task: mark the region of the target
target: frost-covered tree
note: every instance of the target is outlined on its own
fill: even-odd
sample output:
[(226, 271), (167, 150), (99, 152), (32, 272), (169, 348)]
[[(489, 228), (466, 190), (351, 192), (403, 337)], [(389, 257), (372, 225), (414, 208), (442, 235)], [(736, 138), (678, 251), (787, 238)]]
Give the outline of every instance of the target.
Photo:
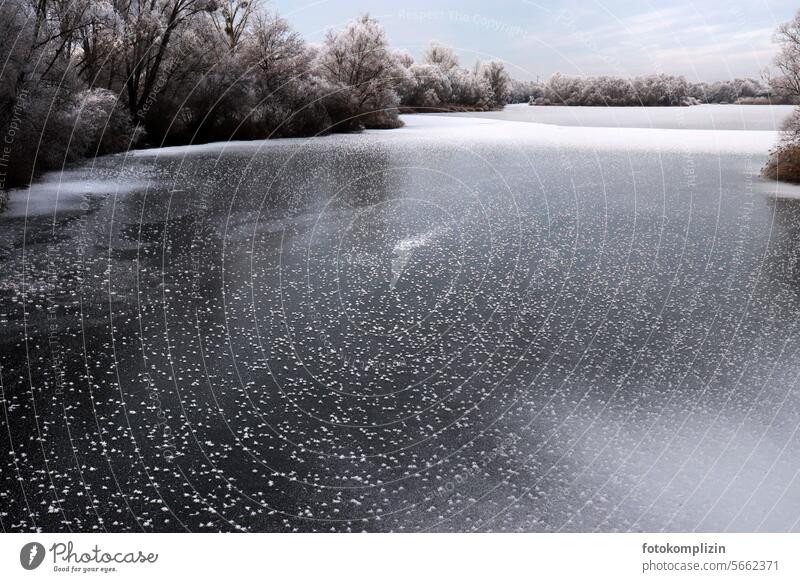
[(411, 76), (410, 91), (404, 95), (405, 103), (412, 103), (418, 107), (434, 107), (452, 102), (453, 92), (450, 77), (438, 66), (431, 64), (413, 64), (409, 69)]
[(478, 76), (473, 72), (459, 67), (452, 72), (450, 76), (453, 96), (452, 99), (454, 104), (470, 107), (475, 107), (480, 109), (492, 107), (492, 91), (486, 79), (482, 76)]
[(510, 98), (512, 85), (501, 62), (486, 63), (469, 70), (460, 66), (457, 54), (451, 48), (433, 43), (419, 65), (407, 52), (391, 51), (382, 25), (368, 16), (360, 17), (339, 31), (330, 31), (321, 46), (308, 45), (283, 19), (266, 9), (261, 0), (5, 0), (0, 3), (0, 59), (4, 64), (0, 87), (0, 130), (13, 133), (12, 169), (7, 171), (0, 188), (26, 181), (39, 170), (56, 167), (80, 157), (119, 151), (135, 143), (174, 144), (236, 138), (313, 135), (323, 132), (368, 127), (394, 127), (400, 124), (396, 108), (399, 104), (422, 107), (483, 109), (500, 106)]
[(135, 141), (137, 137), (126, 109), (115, 93), (105, 89), (89, 89), (81, 92), (75, 96), (74, 103), (75, 110), (70, 114), (73, 119), (73, 132), (74, 147), (78, 148), (76, 154), (87, 156), (101, 155), (125, 150)]
[(253, 105), (248, 115), (248, 123), (256, 135), (307, 135), (319, 132), (330, 126), (330, 118), (324, 106), (326, 95), (337, 90), (315, 73), (312, 64), (318, 57), (317, 52), (305, 44), (301, 36), (291, 28), (286, 20), (274, 14), (260, 14), (255, 20), (253, 28), (243, 49), (242, 53), (252, 84)]
[(94, 1), (88, 0), (90, 8), (84, 15), (84, 25), (75, 31), (79, 47), (76, 51), (78, 72), (89, 87), (101, 87), (111, 90), (124, 81), (121, 64), (122, 53), (120, 40), (124, 33), (124, 22), (110, 1)]
[(490, 90), (489, 101), (496, 106), (501, 106), (506, 104), (509, 100), (511, 96), (511, 79), (505, 68), (504, 62), (497, 60), (485, 62), (477, 62), (475, 68), (475, 75), (484, 81)]
[(436, 66), (444, 73), (448, 74), (455, 70), (459, 65), (459, 61), (458, 57), (453, 49), (435, 42), (429, 45), (424, 54), (423, 61), (426, 64)]
[(598, 106), (668, 106), (687, 105), (695, 102), (695, 95), (712, 93), (712, 88), (706, 87), (699, 88), (691, 86), (684, 77), (661, 74), (638, 77), (630, 79), (606, 76), (581, 78), (555, 74), (543, 85), (542, 95), (531, 98), (531, 104), (552, 104)]
[[(461, 109), (488, 109), (500, 106), (510, 98), (510, 81), (501, 62), (497, 61), (490, 64), (477, 63), (471, 71), (460, 66), (458, 57), (453, 49), (433, 42), (424, 52), (422, 64), (414, 64), (408, 55), (398, 61), (409, 76), (401, 82), (399, 89), (403, 105), (414, 108)], [(495, 99), (495, 90), (501, 98)]]
[(791, 21), (782, 24), (778, 27), (775, 38), (779, 46), (779, 50), (774, 62), (779, 72), (774, 81), (775, 87), (793, 96), (800, 96), (800, 10)]
[(401, 68), (409, 69), (415, 62), (413, 57), (409, 51), (405, 49), (397, 50), (393, 53), (397, 63)]
[[(87, 1), (7, 0), (0, 5), (0, 61), (5, 63), (0, 84), (0, 131), (5, 137), (7, 165), (3, 170), (2, 188), (27, 182), (40, 170), (60, 166), (95, 150), (105, 153), (108, 142), (101, 143), (100, 134), (83, 124), (88, 121), (92, 129), (110, 122), (121, 141), (128, 142), (132, 131), (129, 123), (117, 124), (128, 115), (115, 109), (118, 99), (113, 94), (89, 95), (82, 92), (86, 85), (79, 74), (79, 67), (83, 60), (81, 39), (83, 30), (96, 22), (95, 7)], [(90, 108), (85, 118), (79, 115), (83, 100)]]
[(302, 38), (297, 32), (293, 31), (286, 20), (276, 15), (268, 15), (260, 14), (255, 18), (253, 28), (243, 50), (243, 58), (248, 65), (255, 69), (254, 74), (258, 75), (258, 80), (266, 87), (274, 90), (305, 70), (309, 63), (308, 54)]
[(180, 34), (183, 27), (197, 15), (217, 10), (216, 0), (113, 0), (116, 10), (123, 23), (123, 35), (121, 39), (121, 53), (125, 76), (124, 81), (128, 107), (133, 115), (139, 115), (144, 106), (153, 96), (159, 84), (169, 82), (168, 76), (164, 77), (164, 66), (170, 56), (171, 41)]
[(731, 83), (725, 82), (716, 82), (711, 85), (710, 92), (711, 102), (718, 103), (732, 103), (736, 101), (737, 97), (736, 88)]
[(400, 103), (395, 88), (395, 81), (401, 74), (396, 56), (390, 50), (384, 28), (377, 20), (365, 15), (348, 24), (342, 31), (329, 31), (325, 38), (324, 45), (317, 59), (317, 66), (322, 75), (334, 88), (331, 98), (332, 106), (336, 111), (337, 121), (348, 124), (353, 122), (371, 126), (395, 126), (399, 123), (394, 108)]
[[(780, 74), (769, 81), (772, 88), (794, 98), (800, 97), (800, 10), (792, 20), (779, 26), (776, 35), (776, 40), (779, 45), (779, 52), (775, 59), (775, 64)], [(761, 173), (768, 178), (792, 182), (800, 183), (800, 109), (795, 109), (791, 117), (786, 121), (779, 145), (772, 152), (769, 160)]]
[(584, 89), (584, 84), (583, 80), (577, 77), (571, 77), (556, 73), (547, 82), (545, 88), (545, 98), (552, 102), (567, 105), (580, 105)]
[(512, 79), (511, 84), (510, 103), (525, 103), (538, 98), (542, 98), (544, 94), (543, 87), (538, 83), (534, 81), (523, 81), (525, 80)]
[(689, 88), (685, 78), (660, 74), (634, 78), (631, 82), (637, 104), (648, 106), (672, 106), (685, 104), (689, 93)]
[(25, 89), (25, 84), (29, 79), (32, 73), (32, 64), (37, 52), (35, 47), (38, 42), (38, 36), (36, 23), (37, 13), (31, 4), (23, 0), (8, 0), (0, 5), (0, 57), (3, 57), (2, 80), (0, 84), (0, 123), (6, 122), (19, 100), (20, 95)]

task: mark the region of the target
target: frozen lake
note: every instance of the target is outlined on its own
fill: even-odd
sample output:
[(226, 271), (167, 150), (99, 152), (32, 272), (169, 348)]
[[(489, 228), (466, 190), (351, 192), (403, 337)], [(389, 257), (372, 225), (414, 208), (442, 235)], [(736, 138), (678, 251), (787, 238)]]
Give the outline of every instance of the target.
[[(0, 358), (3, 526), (7, 530), (206, 531), (210, 530), (295, 531), (800, 531), (800, 406), (798, 342), (800, 303), (800, 202), (793, 187), (774, 187), (757, 176), (777, 135), (765, 121), (786, 114), (782, 108), (754, 107), (719, 120), (715, 108), (681, 108), (690, 123), (674, 128), (665, 109), (646, 112), (661, 121), (643, 126), (618, 111), (581, 111), (521, 106), (495, 115), (407, 116), (404, 129), (320, 138), (148, 150), (99, 160), (48, 178), (29, 192), (14, 192), (11, 211), (0, 217)], [(515, 122), (540, 111), (582, 120), (560, 126)]]
[[(792, 113), (793, 105), (760, 106), (754, 105), (708, 104), (689, 107), (583, 107), (561, 106), (530, 106), (526, 104), (515, 104), (506, 107), (503, 111), (482, 113), (481, 117), (502, 120), (552, 124), (564, 126), (640, 128), (740, 130), (780, 130), (784, 121)], [(467, 114), (453, 114), (471, 116), (476, 114)]]

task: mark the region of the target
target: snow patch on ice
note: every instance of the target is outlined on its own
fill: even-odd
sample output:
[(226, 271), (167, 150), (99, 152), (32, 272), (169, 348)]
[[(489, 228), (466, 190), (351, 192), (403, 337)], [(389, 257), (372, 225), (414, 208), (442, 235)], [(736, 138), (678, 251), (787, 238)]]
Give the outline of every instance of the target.
[(27, 188), (15, 190), (10, 193), (8, 206), (5, 217), (20, 217), (52, 214), (56, 212), (70, 212), (79, 211), (86, 196), (99, 196), (115, 194), (125, 194), (150, 187), (150, 182), (145, 180), (107, 180), (87, 178), (83, 173), (65, 171), (46, 174), (41, 182), (33, 184)]
[(411, 257), (412, 253), (417, 249), (426, 245), (440, 234), (444, 230), (441, 226), (426, 232), (410, 237), (405, 238), (396, 243), (393, 248), (393, 256), (391, 264), (392, 278), (390, 288), (394, 289)]
[(422, 137), (443, 139), (455, 143), (471, 144), (476, 142), (505, 143), (523, 146), (530, 145), (589, 150), (628, 150), (670, 153), (754, 154), (765, 156), (775, 144), (779, 135), (777, 131), (757, 130), (717, 130), (562, 126), (547, 124), (427, 115), (407, 115), (402, 117), (406, 126), (384, 134), (395, 138)]
[(774, 181), (774, 180), (772, 181), (758, 181), (754, 183), (759, 191), (765, 193), (774, 198), (789, 199), (800, 199), (800, 185), (783, 182)]
[(414, 236), (403, 239), (396, 243), (394, 249), (400, 251), (409, 251), (427, 245), (432, 240), (441, 234), (444, 229), (443, 227), (438, 227), (431, 230)]

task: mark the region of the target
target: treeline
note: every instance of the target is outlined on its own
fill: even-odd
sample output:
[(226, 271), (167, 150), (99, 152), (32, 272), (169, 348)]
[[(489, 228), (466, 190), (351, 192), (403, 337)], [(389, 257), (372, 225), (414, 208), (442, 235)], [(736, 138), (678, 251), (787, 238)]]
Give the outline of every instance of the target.
[(605, 106), (677, 106), (707, 103), (795, 103), (794, 98), (778, 83), (765, 84), (758, 80), (745, 78), (711, 83), (690, 83), (683, 77), (663, 74), (626, 78), (607, 76), (579, 77), (556, 74), (544, 83), (514, 81), (511, 93), (511, 100), (518, 103), (527, 102), (532, 105)]
[(511, 101), (512, 81), (501, 61), (476, 62), (471, 70), (461, 67), (456, 53), (450, 48), (434, 43), (425, 51), (422, 63), (415, 63), (409, 53), (400, 53), (399, 58), (405, 73), (398, 86), (402, 107), (412, 110), (430, 111), (455, 110), (484, 110), (498, 108)]
[(0, 189), (27, 183), (35, 173), (84, 157), (122, 151), (135, 145), (186, 144), (218, 140), (300, 136), (365, 128), (399, 127), (398, 108), (500, 108), (510, 97), (511, 81), (501, 61), (478, 63), (470, 69), (462, 68), (452, 49), (432, 44), (419, 64), (408, 53), (391, 50), (382, 24), (364, 15), (341, 29), (329, 31), (320, 45), (307, 44), (288, 22), (256, 0), (4, 0), (0, 5), (0, 60), (5, 63), (0, 82), (0, 130), (3, 142), (0, 158)]
[[(762, 170), (762, 175), (767, 178), (800, 184), (800, 108), (795, 108), (792, 114), (785, 122), (779, 143), (770, 153), (770, 157)], [(778, 74), (772, 83), (791, 95), (800, 96), (800, 10), (792, 20), (778, 26), (775, 37), (779, 49), (774, 61)]]

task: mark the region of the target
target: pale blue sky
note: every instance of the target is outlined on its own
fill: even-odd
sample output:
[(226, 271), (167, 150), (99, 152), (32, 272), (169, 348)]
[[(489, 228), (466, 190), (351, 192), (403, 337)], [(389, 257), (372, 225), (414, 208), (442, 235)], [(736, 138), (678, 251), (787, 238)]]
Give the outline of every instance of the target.
[(434, 39), (457, 49), (464, 63), (471, 63), (476, 57), (504, 59), (519, 78), (548, 77), (551, 73), (633, 75), (656, 72), (686, 75), (691, 80), (717, 80), (740, 76), (757, 76), (760, 69), (770, 64), (774, 51), (772, 36), (776, 25), (791, 18), (800, 6), (799, 0), (698, 0), (687, 2), (592, 0), (557, 2), (546, 0), (272, 0), (272, 6), (311, 42), (318, 42), (328, 26), (339, 26), (360, 13), (367, 12), (383, 21), (393, 46), (408, 49), (417, 56), (423, 46)]

